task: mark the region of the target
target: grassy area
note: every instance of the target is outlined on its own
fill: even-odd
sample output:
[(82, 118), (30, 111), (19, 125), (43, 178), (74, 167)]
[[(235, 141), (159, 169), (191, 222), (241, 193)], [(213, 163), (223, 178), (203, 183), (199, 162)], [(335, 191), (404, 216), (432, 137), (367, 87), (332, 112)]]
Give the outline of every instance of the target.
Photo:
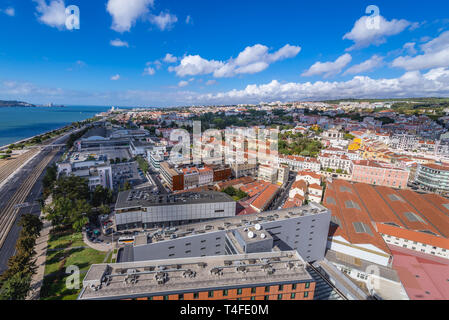
[(70, 231), (67, 231), (56, 234), (51, 234), (47, 249), (64, 249), (76, 247), (85, 246), (85, 242), (84, 244), (83, 239), (82, 233), (73, 233)]
[[(67, 232), (59, 232), (61, 233), (51, 235), (49, 241), (49, 248), (66, 249), (47, 252), (44, 281), (41, 291), (41, 300), (72, 300), (76, 299), (80, 291), (82, 285), (81, 283), (86, 273), (91, 265), (101, 263), (105, 260), (107, 253), (97, 251), (90, 248), (82, 248), (74, 249), (74, 247), (85, 246), (82, 241), (82, 237), (80, 233), (70, 234)], [(65, 273), (67, 266), (76, 265), (80, 271), (80, 289), (70, 289), (66, 288), (66, 281), (69, 275)]]

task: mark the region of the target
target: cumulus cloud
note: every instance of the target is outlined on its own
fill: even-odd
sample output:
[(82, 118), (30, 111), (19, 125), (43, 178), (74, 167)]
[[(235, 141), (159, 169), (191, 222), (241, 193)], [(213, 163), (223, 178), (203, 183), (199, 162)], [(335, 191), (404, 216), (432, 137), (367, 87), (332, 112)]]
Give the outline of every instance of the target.
[(149, 66), (145, 68), (143, 74), (144, 75), (150, 75), (150, 76), (155, 74), (156, 73), (155, 69)]
[(167, 53), (165, 57), (163, 59), (164, 62), (169, 63), (176, 63), (178, 60), (178, 58), (169, 53)]
[(51, 27), (61, 29), (65, 28), (66, 16), (65, 12), (66, 6), (63, 0), (51, 0), (48, 5), (46, 0), (32, 0), (37, 3), (36, 11), (37, 11), (38, 20), (43, 23)]
[(206, 83), (207, 86), (210, 86), (215, 84), (218, 82), (216, 80), (210, 79), (212, 80), (208, 80)]
[(410, 55), (414, 55), (418, 52), (417, 51), (415, 48), (416, 43), (414, 42), (409, 42), (404, 44), (403, 49), (407, 51)]
[(149, 19), (151, 23), (157, 26), (161, 31), (170, 30), (178, 20), (176, 16), (171, 14), (167, 12), (166, 13), (162, 12), (158, 15), (151, 15)]
[(381, 57), (377, 55), (373, 55), (371, 58), (357, 65), (355, 65), (347, 69), (344, 73), (344, 75), (351, 74), (359, 74), (364, 72), (368, 72), (383, 65), (383, 57)]
[(261, 44), (257, 44), (246, 48), (235, 58), (231, 58), (226, 61), (207, 60), (198, 55), (189, 55), (184, 57), (178, 66), (169, 68), (169, 71), (174, 72), (179, 76), (213, 74), (215, 78), (232, 77), (239, 74), (252, 74), (260, 72), (268, 68), (271, 63), (294, 57), (300, 52), (301, 48), (297, 46), (292, 46), (288, 44), (274, 53), (269, 53), (269, 48)]
[(443, 67), (449, 67), (449, 31), (446, 31), (436, 38), (421, 45), (420, 47), (423, 52), (422, 54), (415, 56), (402, 56), (397, 58), (392, 62), (392, 66), (402, 68), (409, 71), (414, 70), (419, 70)]
[(147, 105), (151, 103), (157, 106), (177, 106), (189, 104), (225, 104), (258, 103), (262, 101), (303, 101), (333, 99), (362, 98), (385, 98), (426, 97), (445, 96), (449, 95), (449, 68), (436, 68), (424, 73), (417, 71), (410, 71), (397, 78), (385, 78), (375, 79), (365, 76), (356, 76), (347, 81), (324, 81), (296, 83), (297, 82), (284, 83), (274, 80), (269, 83), (260, 85), (252, 84), (241, 90), (236, 89), (224, 92), (206, 94), (190, 91), (172, 91), (128, 90), (97, 92), (76, 91), (57, 88), (47, 88), (39, 87), (33, 84), (10, 81), (0, 82), (0, 96), (13, 100), (19, 98), (32, 102), (44, 102), (52, 101), (56, 103), (66, 103), (90, 105), (95, 104), (112, 105)]
[(129, 46), (128, 42), (120, 40), (121, 39), (110, 40), (110, 45), (116, 47), (129, 47)]
[(415, 25), (408, 21), (403, 19), (400, 20), (394, 19), (390, 21), (379, 15), (378, 18), (379, 23), (378, 27), (371, 24), (373, 18), (369, 16), (363, 16), (358, 20), (355, 23), (351, 31), (345, 34), (343, 39), (353, 40), (354, 45), (347, 49), (348, 51), (363, 48), (372, 45), (380, 45), (386, 42), (386, 38), (400, 33), (408, 27), (414, 27)]
[(150, 13), (149, 12), (150, 8), (154, 5), (154, 0), (108, 0), (107, 7), (107, 12), (111, 15), (113, 19), (111, 29), (121, 33), (129, 31), (136, 22), (139, 19)]
[(179, 87), (184, 87), (188, 85), (189, 83), (189, 81), (180, 81), (178, 84)]
[(15, 9), (12, 7), (8, 7), (8, 8), (1, 10), (0, 11), (1, 12), (2, 12), (7, 15), (11, 17), (15, 16)]
[(267, 84), (257, 85), (249, 85), (243, 90), (235, 90), (212, 94), (203, 94), (195, 97), (195, 102), (200, 103), (257, 103), (261, 101), (274, 101), (281, 100), (285, 101), (306, 100), (340, 99), (351, 97), (355, 98), (416, 97), (442, 96), (449, 94), (449, 70), (444, 68), (430, 70), (428, 73), (423, 74), (418, 71), (408, 72), (399, 78), (385, 79), (375, 79), (365, 76), (356, 76), (352, 79), (347, 81), (341, 82), (318, 81), (313, 83), (309, 82), (301, 83), (281, 83), (275, 80)]
[(332, 62), (317, 62), (311, 66), (308, 70), (303, 73), (302, 76), (312, 76), (324, 74), (324, 77), (329, 77), (337, 74), (341, 72), (343, 68), (345, 68), (352, 60), (352, 56), (346, 53), (338, 58)]
[(112, 75), (111, 80), (116, 81), (120, 79), (120, 75), (118, 74), (117, 74), (113, 76)]

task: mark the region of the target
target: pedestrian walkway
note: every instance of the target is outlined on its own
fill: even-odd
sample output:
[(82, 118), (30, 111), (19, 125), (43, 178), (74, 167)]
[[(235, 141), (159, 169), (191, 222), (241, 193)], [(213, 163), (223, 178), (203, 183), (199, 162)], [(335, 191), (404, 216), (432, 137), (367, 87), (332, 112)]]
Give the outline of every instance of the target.
[(82, 232), (83, 236), (83, 240), (86, 245), (91, 248), (95, 250), (103, 252), (107, 252), (113, 249), (113, 247), (110, 243), (109, 245), (105, 243), (94, 243), (88, 240), (86, 232)]
[[(49, 237), (50, 231), (52, 227), (50, 221), (42, 220), (44, 225), (39, 237), (36, 241), (35, 249), (36, 253), (36, 268), (37, 266), (36, 274), (33, 275), (31, 283), (31, 289), (28, 295), (27, 300), (40, 300), (40, 291), (42, 286), (45, 273), (46, 257)], [(45, 216), (41, 213), (41, 218)]]

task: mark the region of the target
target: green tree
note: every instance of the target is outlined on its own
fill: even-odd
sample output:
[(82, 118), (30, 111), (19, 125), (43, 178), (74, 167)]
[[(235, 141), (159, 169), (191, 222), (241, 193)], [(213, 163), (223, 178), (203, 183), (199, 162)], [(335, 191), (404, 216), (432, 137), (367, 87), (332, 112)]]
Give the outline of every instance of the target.
[(0, 289), (0, 300), (25, 300), (29, 291), (31, 287), (31, 274), (27, 274), (22, 272), (15, 274), (4, 282)]

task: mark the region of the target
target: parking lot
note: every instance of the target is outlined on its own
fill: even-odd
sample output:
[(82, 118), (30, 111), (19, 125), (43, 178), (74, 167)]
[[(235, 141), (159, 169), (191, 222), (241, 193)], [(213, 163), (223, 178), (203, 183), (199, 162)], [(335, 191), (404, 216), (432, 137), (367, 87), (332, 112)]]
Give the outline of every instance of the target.
[(114, 186), (114, 190), (119, 190), (121, 186), (123, 186), (126, 181), (129, 181), (132, 186), (136, 185), (141, 184), (147, 181), (145, 176), (138, 166), (137, 162), (131, 162), (127, 163), (116, 164), (112, 165), (113, 182)]

